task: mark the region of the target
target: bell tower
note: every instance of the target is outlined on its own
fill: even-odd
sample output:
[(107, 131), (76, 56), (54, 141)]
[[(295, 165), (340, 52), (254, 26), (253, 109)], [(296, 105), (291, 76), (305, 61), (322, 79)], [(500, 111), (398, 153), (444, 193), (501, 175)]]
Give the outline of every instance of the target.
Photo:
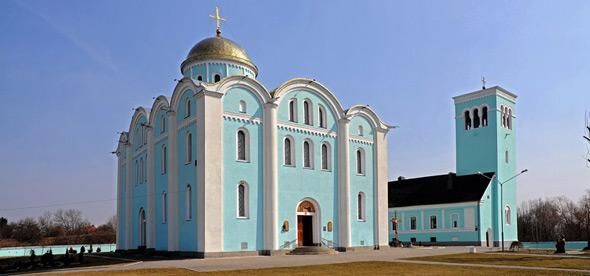
[[(515, 130), (516, 124), (515, 109), (517, 96), (501, 87), (497, 86), (485, 88), (485, 83), (481, 90), (454, 97), (456, 133), (456, 167), (457, 175), (477, 174), (479, 172), (494, 172), (495, 174), (489, 194), (491, 202), (488, 212), (481, 214), (481, 221), (489, 221), (493, 236), (494, 244), (499, 245), (502, 238), (502, 229), (504, 233), (504, 245), (509, 247), (512, 241), (518, 240), (517, 231), (516, 206), (516, 135)], [(480, 229), (482, 233), (487, 229)]]

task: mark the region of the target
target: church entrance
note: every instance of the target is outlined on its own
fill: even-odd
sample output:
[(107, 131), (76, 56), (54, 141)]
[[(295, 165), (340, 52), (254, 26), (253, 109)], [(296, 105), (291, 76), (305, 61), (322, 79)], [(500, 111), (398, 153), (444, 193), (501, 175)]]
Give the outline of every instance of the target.
[(320, 214), (318, 205), (315, 200), (309, 199), (305, 199), (300, 202), (297, 207), (296, 213), (297, 219), (297, 246), (310, 246), (319, 245), (321, 237), (320, 234), (320, 221), (319, 216)]
[(146, 245), (146, 217), (145, 212), (143, 208), (141, 208), (139, 214), (139, 246), (141, 247), (145, 247)]
[(492, 230), (490, 227), (486, 232), (486, 247), (493, 247)]

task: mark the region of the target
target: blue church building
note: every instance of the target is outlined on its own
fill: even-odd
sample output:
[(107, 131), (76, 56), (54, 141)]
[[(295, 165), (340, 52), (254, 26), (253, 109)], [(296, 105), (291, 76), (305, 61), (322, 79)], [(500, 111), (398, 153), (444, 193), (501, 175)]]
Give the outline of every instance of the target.
[(408, 179), (401, 177), (394, 181), (389, 182), (389, 239), (418, 244), (477, 245), (490, 247), (501, 246), (504, 240), (504, 246), (510, 246), (512, 242), (517, 241), (516, 196), (516, 177), (526, 171), (517, 172), (516, 161), (515, 105), (517, 96), (499, 86), (495, 86), (455, 97), (456, 155), (456, 173)]
[(390, 128), (367, 104), (343, 108), (333, 92), (314, 79), (294, 78), (273, 89), (267, 89), (257, 78), (259, 70), (241, 46), (222, 36), (218, 25), (216, 36), (201, 40), (192, 48), (180, 67), (182, 76), (170, 96), (163, 95), (156, 98), (150, 107), (136, 107), (127, 131), (120, 135), (117, 147), (117, 248), (122, 250), (146, 248), (162, 251), (183, 252), (205, 257), (218, 255), (245, 254), (269, 254), (307, 245), (322, 245), (343, 251), (357, 247), (379, 248), (388, 244), (388, 182), (387, 133)]

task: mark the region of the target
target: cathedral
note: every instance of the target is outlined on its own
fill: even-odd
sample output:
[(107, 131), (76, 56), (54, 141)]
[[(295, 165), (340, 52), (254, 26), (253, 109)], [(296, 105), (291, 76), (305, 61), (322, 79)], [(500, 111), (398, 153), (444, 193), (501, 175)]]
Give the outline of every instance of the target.
[(241, 46), (220, 34), (218, 12), (214, 17), (218, 22), (216, 36), (203, 39), (192, 48), (180, 66), (182, 76), (170, 96), (163, 95), (156, 98), (151, 107), (136, 107), (127, 131), (120, 135), (116, 150), (117, 162), (117, 250), (127, 250), (141, 248), (190, 254), (203, 257), (252, 254), (271, 255), (298, 247), (314, 245), (343, 251), (364, 247), (375, 249), (388, 245), (388, 177), (387, 134), (390, 128), (368, 105), (357, 105), (344, 109), (333, 92), (316, 80), (300, 78), (290, 79), (270, 91), (257, 78), (259, 70)]

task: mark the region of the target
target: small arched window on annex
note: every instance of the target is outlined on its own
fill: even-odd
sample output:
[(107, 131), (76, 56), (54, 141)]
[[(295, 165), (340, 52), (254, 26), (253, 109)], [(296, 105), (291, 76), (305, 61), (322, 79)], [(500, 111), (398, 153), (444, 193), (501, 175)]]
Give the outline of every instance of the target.
[(161, 148), (161, 174), (163, 175), (167, 173), (167, 147), (164, 143)]
[(247, 130), (242, 128), (237, 131), (236, 136), (236, 160), (241, 161), (249, 161), (249, 134)]
[(331, 170), (331, 150), (330, 145), (328, 142), (324, 142), (321, 146), (321, 169), (327, 171)]
[(192, 189), (191, 185), (187, 185), (186, 187), (185, 198), (185, 220), (189, 221), (190, 220), (192, 219)]
[(362, 125), (359, 125), (357, 129), (357, 135), (360, 136), (364, 136), (364, 129)]
[(237, 186), (237, 218), (248, 218), (249, 216), (249, 188), (247, 182), (241, 180)]
[(488, 108), (487, 106), (483, 106), (482, 109), (481, 119), (481, 123), (482, 127), (484, 127), (488, 126)]
[(166, 130), (166, 117), (163, 113), (160, 117), (160, 133), (164, 133)]
[(324, 106), (320, 105), (318, 105), (318, 115), (319, 127), (322, 128), (327, 128), (327, 116), (326, 111)]
[(465, 110), (464, 112), (464, 116), (465, 130), (467, 130), (471, 129), (472, 125), (472, 122), (470, 114), (471, 112), (469, 110)]
[(365, 152), (363, 148), (358, 148), (356, 152), (356, 171), (357, 175), (365, 175)]
[(310, 100), (306, 99), (303, 103), (304, 119), (304, 123), (307, 125), (313, 125), (313, 112), (312, 104)]
[(363, 192), (359, 192), (357, 196), (357, 220), (360, 221), (364, 221), (366, 220), (365, 211), (366, 204), (365, 203), (365, 195)]
[(214, 77), (214, 82), (216, 83), (220, 81), (221, 79), (221, 75), (219, 74), (215, 74)]
[(505, 207), (505, 212), (504, 216), (505, 224), (510, 225), (511, 223), (511, 209), (508, 205), (506, 206)]
[(480, 115), (479, 108), (475, 108), (474, 110), (473, 108), (473, 128), (479, 128), (480, 126), (481, 121), (480, 120)]
[(458, 228), (459, 226), (459, 215), (457, 214), (452, 214), (451, 217), (451, 227), (454, 228)]
[(289, 100), (288, 105), (288, 115), (289, 121), (293, 122), (297, 122), (297, 99), (293, 98), (294, 99)]
[(165, 224), (167, 221), (167, 194), (164, 190), (161, 195), (161, 201), (162, 219), (162, 224)]
[(192, 106), (191, 106), (192, 104), (190, 98), (187, 97), (185, 101), (185, 118), (187, 118), (191, 116), (191, 115), (192, 109), (191, 111)]
[(303, 143), (303, 167), (306, 168), (312, 169), (313, 167), (313, 145), (311, 140), (306, 139)]
[(507, 127), (508, 129), (512, 129), (512, 112), (511, 108), (508, 108), (508, 111), (506, 117), (507, 115)]
[(192, 158), (193, 147), (192, 146), (192, 134), (189, 132), (187, 132), (185, 138), (185, 160), (186, 164), (190, 164), (191, 163), (193, 159)]
[(292, 137), (290, 136), (286, 136), (283, 141), (283, 153), (284, 165), (287, 166), (294, 166), (295, 164), (295, 160), (294, 142)]
[(197, 75), (196, 79), (199, 81), (203, 81), (203, 79), (202, 75)]
[(245, 101), (244, 100), (240, 100), (239, 105), (239, 112), (242, 113), (246, 113), (247, 111), (247, 105)]

